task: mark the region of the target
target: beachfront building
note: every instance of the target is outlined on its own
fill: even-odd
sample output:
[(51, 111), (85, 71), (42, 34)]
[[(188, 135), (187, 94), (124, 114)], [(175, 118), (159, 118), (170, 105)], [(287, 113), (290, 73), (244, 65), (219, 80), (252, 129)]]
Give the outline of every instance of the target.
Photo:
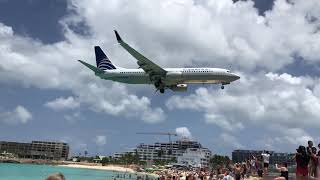
[(59, 142), (36, 141), (34, 141), (30, 142), (32, 143), (11, 142), (5, 141), (0, 141), (0, 153), (11, 153), (20, 158), (37, 159), (61, 160), (65, 160), (68, 158), (69, 150), (69, 146), (67, 143)]
[(177, 164), (186, 165), (184, 166), (193, 167), (197, 167), (199, 168), (204, 167), (208, 167), (209, 165), (208, 159), (207, 156), (208, 155), (210, 156), (207, 150), (207, 149), (192, 148), (188, 148), (182, 155), (177, 157)]
[[(260, 156), (262, 154), (263, 150), (234, 150), (232, 153), (232, 161), (235, 162), (244, 162), (248, 159), (253, 155), (256, 157)], [(268, 151), (270, 154), (270, 164), (280, 164), (287, 161), (288, 165), (292, 165), (295, 164), (295, 163), (292, 157), (295, 155), (291, 153), (281, 153), (272, 151)]]
[(127, 153), (138, 154), (140, 161), (151, 162), (160, 161), (173, 162), (171, 161), (177, 162), (178, 160), (186, 162), (193, 164), (192, 161), (199, 165), (199, 160), (202, 167), (209, 167), (209, 160), (211, 156), (211, 151), (207, 148), (203, 147), (199, 142), (186, 139), (175, 141), (170, 143), (166, 143), (144, 144), (140, 144), (135, 148), (129, 151), (114, 154), (113, 157), (117, 159), (121, 157)]

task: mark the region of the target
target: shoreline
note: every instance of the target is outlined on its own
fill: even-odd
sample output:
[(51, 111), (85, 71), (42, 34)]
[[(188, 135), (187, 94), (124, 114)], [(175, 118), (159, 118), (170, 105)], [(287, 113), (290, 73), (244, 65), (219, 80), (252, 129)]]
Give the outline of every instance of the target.
[(65, 167), (76, 168), (91, 169), (102, 170), (115, 171), (119, 172), (134, 173), (139, 173), (133, 170), (134, 169), (119, 166), (113, 165), (101, 166), (103, 165), (92, 165), (76, 164), (61, 164), (56, 166)]
[(102, 170), (117, 172), (123, 173), (127, 173), (139, 175), (147, 175), (156, 178), (158, 177), (158, 175), (153, 173), (142, 172), (138, 172), (131, 168), (124, 167), (116, 165), (109, 165), (105, 166), (99, 165), (94, 165), (90, 164), (86, 165), (82, 164), (65, 164), (61, 165), (56, 165), (62, 167), (79, 168), (87, 169)]
[(61, 167), (78, 168), (86, 169), (110, 171), (124, 173), (128, 173), (142, 175), (146, 175), (154, 177), (158, 177), (158, 175), (153, 173), (143, 172), (138, 172), (135, 168), (134, 166), (126, 166), (126, 167), (119, 165), (114, 164), (110, 164), (105, 166), (101, 166), (103, 165), (99, 163), (76, 162), (65, 161), (45, 160), (24, 159), (14, 158), (9, 158), (3, 159), (5, 158), (0, 158), (0, 163), (27, 164), (44, 165), (48, 165)]

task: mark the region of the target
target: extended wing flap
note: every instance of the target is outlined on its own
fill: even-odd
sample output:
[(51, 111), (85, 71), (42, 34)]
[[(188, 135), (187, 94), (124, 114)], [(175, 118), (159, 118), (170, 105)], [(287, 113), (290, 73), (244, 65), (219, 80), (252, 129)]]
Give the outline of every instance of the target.
[(131, 54), (134, 58), (138, 60), (137, 64), (147, 73), (151, 75), (155, 74), (158, 75), (165, 75), (167, 72), (162, 68), (158, 65), (153, 62), (147, 58), (124, 42), (116, 30), (115, 31), (116, 37), (119, 44)]

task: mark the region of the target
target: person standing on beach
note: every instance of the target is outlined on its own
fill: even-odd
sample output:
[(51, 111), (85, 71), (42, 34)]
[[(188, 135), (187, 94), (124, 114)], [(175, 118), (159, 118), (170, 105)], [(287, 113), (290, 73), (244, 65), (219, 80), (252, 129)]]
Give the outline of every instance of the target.
[(308, 178), (308, 165), (310, 160), (310, 156), (307, 154), (306, 149), (304, 146), (298, 146), (300, 147), (296, 150), (297, 152), (294, 157), (296, 161), (296, 179), (299, 180), (307, 180)]
[(315, 154), (317, 154), (317, 150), (316, 147), (312, 147), (312, 151), (310, 157), (310, 163), (308, 164), (312, 164), (310, 166), (310, 174), (309, 172), (310, 176), (316, 177), (315, 178), (319, 176), (317, 176), (318, 162), (318, 156)]
[[(311, 157), (312, 155), (313, 141), (310, 140), (306, 143), (308, 143), (308, 145), (306, 149), (306, 153)], [(312, 162), (311, 160), (308, 165), (308, 168), (309, 176), (311, 176), (312, 169), (314, 169)]]
[(317, 154), (318, 163), (317, 170), (317, 178), (319, 178), (320, 176), (320, 142), (318, 145), (319, 150)]
[(263, 158), (260, 154), (258, 157), (257, 155), (256, 164), (257, 172), (258, 176), (262, 178), (263, 176)]
[(269, 162), (270, 156), (269, 152), (267, 151), (266, 151), (261, 154), (263, 158), (264, 166), (263, 165), (264, 169), (264, 174), (267, 175), (268, 175)]
[(251, 167), (251, 171), (252, 175), (256, 175), (257, 168), (256, 167), (256, 157), (253, 155), (252, 154), (250, 161), (251, 166), (249, 167)]

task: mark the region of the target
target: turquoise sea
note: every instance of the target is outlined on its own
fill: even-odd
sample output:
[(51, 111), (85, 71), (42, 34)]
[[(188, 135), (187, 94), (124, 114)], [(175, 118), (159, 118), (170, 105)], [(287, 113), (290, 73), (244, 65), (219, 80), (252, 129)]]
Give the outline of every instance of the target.
[(115, 178), (118, 180), (122, 180), (137, 179), (137, 177), (134, 173), (129, 176), (129, 173), (122, 173), (102, 170), (82, 169), (76, 168), (64, 167), (45, 165), (21, 164), (4, 163), (0, 163), (0, 180), (45, 180), (46, 176), (50, 174), (60, 172), (66, 176), (66, 180), (112, 180)]

